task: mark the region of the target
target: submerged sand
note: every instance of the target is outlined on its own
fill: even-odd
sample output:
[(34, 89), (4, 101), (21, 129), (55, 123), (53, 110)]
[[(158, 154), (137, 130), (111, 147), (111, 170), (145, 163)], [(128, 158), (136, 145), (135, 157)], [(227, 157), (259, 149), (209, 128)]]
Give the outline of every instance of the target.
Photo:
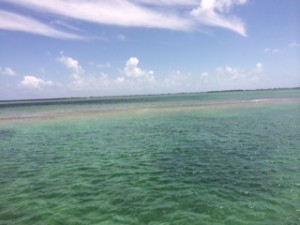
[(113, 104), (108, 107), (104, 105), (95, 105), (91, 106), (87, 105), (83, 105), (80, 107), (72, 105), (67, 105), (63, 107), (61, 105), (53, 106), (50, 108), (43, 106), (38, 106), (33, 110), (29, 110), (25, 106), (22, 110), (23, 106), (17, 107), (8, 107), (5, 113), (0, 116), (0, 123), (21, 122), (36, 120), (45, 120), (68, 119), (91, 117), (96, 117), (119, 116), (137, 114), (146, 113), (175, 112), (185, 110), (211, 110), (254, 107), (272, 106), (290, 104), (300, 104), (300, 98), (274, 98), (272, 99), (260, 99), (244, 100), (201, 102), (190, 102), (186, 103), (182, 102), (167, 102), (164, 104), (160, 103), (142, 104), (144, 103), (136, 104), (126, 104), (122, 105), (118, 104)]

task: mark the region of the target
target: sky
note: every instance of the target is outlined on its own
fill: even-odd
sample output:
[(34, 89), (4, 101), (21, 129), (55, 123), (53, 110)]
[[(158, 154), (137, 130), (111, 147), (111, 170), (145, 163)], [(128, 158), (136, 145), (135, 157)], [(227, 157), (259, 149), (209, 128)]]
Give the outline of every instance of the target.
[(300, 16), (299, 12), (300, 0), (127, 0), (0, 0), (0, 100), (72, 97), (107, 96), (216, 91), (220, 90), (300, 87)]

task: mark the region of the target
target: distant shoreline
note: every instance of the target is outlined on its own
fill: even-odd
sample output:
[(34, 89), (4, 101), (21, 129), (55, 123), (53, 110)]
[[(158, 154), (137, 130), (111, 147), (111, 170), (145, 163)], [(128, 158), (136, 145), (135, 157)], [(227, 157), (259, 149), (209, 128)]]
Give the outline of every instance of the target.
[(151, 97), (170, 96), (185, 95), (202, 94), (219, 93), (250, 92), (261, 91), (265, 91), (296, 90), (300, 89), (300, 87), (294, 87), (292, 88), (280, 88), (258, 89), (243, 89), (223, 90), (217, 91), (195, 92), (164, 93), (158, 94), (144, 94), (132, 95), (100, 96), (78, 97), (73, 97), (51, 98), (29, 99), (4, 100), (0, 100), (0, 108), (2, 107), (18, 105), (18, 106), (30, 104), (40, 105), (61, 104), (84, 103), (84, 102), (89, 103), (97, 102), (102, 100), (104, 104), (112, 100), (116, 101), (117, 100), (127, 102), (125, 101), (136, 100), (140, 98)]

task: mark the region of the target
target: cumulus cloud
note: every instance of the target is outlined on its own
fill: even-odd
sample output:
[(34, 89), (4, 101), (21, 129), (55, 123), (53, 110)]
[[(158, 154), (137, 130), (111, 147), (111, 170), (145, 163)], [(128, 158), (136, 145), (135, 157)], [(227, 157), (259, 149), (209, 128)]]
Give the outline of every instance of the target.
[[(96, 92), (99, 91), (103, 92), (120, 91), (120, 90), (127, 91), (140, 91), (155, 86), (156, 82), (153, 71), (149, 70), (149, 71), (141, 69), (139, 66), (139, 61), (136, 57), (132, 57), (127, 60), (123, 69), (119, 70), (119, 74), (109, 75), (103, 72), (97, 72), (96, 74), (92, 74), (84, 70), (81, 66), (78, 60), (71, 57), (64, 56), (62, 52), (57, 61), (61, 63), (72, 72), (72, 76), (70, 78), (70, 82), (66, 84), (66, 88), (72, 91)], [(106, 69), (111, 67), (111, 63), (109, 63), (95, 65), (100, 69)], [(90, 63), (93, 65), (95, 63)]]
[[(112, 89), (116, 87), (116, 83), (118, 83), (116, 80), (112, 79), (106, 74), (102, 72), (99, 72), (99, 74), (95, 75), (90, 74), (84, 70), (79, 61), (76, 59), (70, 56), (65, 56), (63, 52), (61, 52), (59, 58), (58, 56), (57, 61), (63, 65), (73, 73), (70, 77), (70, 82), (65, 87), (73, 91), (103, 91), (108, 89)], [(106, 63), (104, 64), (97, 64), (96, 67), (100, 69), (106, 69), (111, 67), (111, 63)], [(94, 61), (89, 63), (91, 65), (95, 65)]]
[(84, 90), (88, 88), (95, 88), (95, 84), (100, 82), (95, 79), (86, 75), (84, 70), (80, 64), (79, 61), (69, 56), (65, 56), (61, 51), (61, 56), (57, 58), (58, 62), (59, 62), (72, 72), (71, 81), (69, 85), (68, 85), (70, 89), (77, 90)]
[(200, 77), (201, 80), (203, 81), (207, 81), (209, 78), (209, 73), (207, 72), (203, 72)]
[(125, 78), (123, 77), (117, 77), (116, 81), (118, 82), (116, 83), (124, 83), (125, 82)]
[(186, 88), (190, 86), (189, 80), (190, 76), (181, 72), (181, 71), (178, 70), (174, 72), (171, 75), (164, 79), (163, 85), (166, 86), (162, 88), (171, 88), (174, 90), (180, 91), (180, 89)]
[(65, 66), (72, 71), (73, 71), (73, 73), (78, 75), (84, 72), (84, 71), (80, 65), (78, 60), (75, 59), (71, 57), (67, 57), (62, 54), (57, 60)]
[(148, 80), (153, 80), (155, 79), (154, 74), (155, 73), (151, 70), (147, 71), (142, 69), (138, 67), (139, 62), (138, 58), (134, 57), (130, 57), (132, 58), (129, 58), (125, 65), (124, 70), (124, 72), (127, 77), (134, 78), (144, 78)]
[[(247, 0), (202, 0), (199, 7), (199, 0), (156, 0), (152, 1), (148, 0), (120, 0), (100, 1), (92, 0), (88, 1), (76, 0), (71, 1), (59, 0), (45, 0), (41, 1), (37, 0), (3, 0), (10, 4), (20, 5), (29, 9), (53, 15), (75, 19), (93, 23), (111, 25), (130, 27), (141, 27), (165, 29), (183, 31), (199, 30), (203, 26), (212, 26), (224, 28), (238, 33), (246, 37), (246, 31), (244, 23), (240, 19), (229, 14), (233, 7), (246, 4)], [(65, 38), (79, 38), (78, 36), (68, 33), (64, 33), (44, 25), (45, 30), (35, 28), (36, 26), (31, 26), (31, 31), (28, 29), (22, 30), (28, 32), (35, 32), (44, 35)], [(78, 31), (74, 27), (59, 20), (59, 25), (69, 30)], [(34, 20), (38, 28), (42, 28), (42, 24)]]
[(12, 68), (8, 67), (2, 68), (0, 66), (0, 75), (15, 76), (16, 74), (16, 73)]
[(255, 67), (255, 72), (260, 73), (264, 71), (262, 63), (257, 63)]
[(44, 80), (35, 76), (24, 76), (23, 80), (21, 82), (21, 87), (27, 88), (30, 89), (42, 89), (56, 86), (57, 84), (52, 81), (49, 80), (49, 81)]
[(205, 25), (212, 26), (220, 27), (228, 29), (238, 33), (243, 36), (247, 36), (245, 26), (243, 22), (239, 18), (231, 16), (228, 16), (228, 14), (233, 7), (237, 5), (244, 5), (248, 0), (202, 0), (199, 7), (192, 10), (191, 15), (195, 17), (200, 23)]
[(54, 38), (69, 39), (83, 39), (80, 36), (73, 34), (61, 31), (49, 26), (34, 19), (14, 13), (1, 10), (0, 11), (0, 29), (5, 30), (16, 31), (20, 31), (37, 34), (39, 35), (46, 36)]
[(236, 67), (228, 66), (227, 66), (224, 68), (221, 67), (216, 69), (217, 74), (219, 79), (228, 82), (226, 81), (232, 82), (236, 82), (240, 80), (245, 78), (246, 75), (245, 75), (244, 71)]
[(211, 90), (215, 90), (217, 89), (221, 90), (232, 89), (246, 89), (254, 87), (257, 87), (260, 82), (263, 78), (264, 68), (262, 63), (258, 63), (251, 69), (246, 70), (238, 67), (231, 66), (219, 67), (213, 71), (207, 72), (203, 72), (200, 77), (199, 82), (203, 85), (203, 89)]

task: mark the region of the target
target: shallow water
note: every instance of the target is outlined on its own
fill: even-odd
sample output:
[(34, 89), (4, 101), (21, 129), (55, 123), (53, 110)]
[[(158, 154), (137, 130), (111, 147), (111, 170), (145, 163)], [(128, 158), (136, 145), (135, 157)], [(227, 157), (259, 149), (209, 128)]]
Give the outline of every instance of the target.
[[(81, 103), (74, 104), (5, 106), (0, 114), (0, 211), (0, 224), (176, 224), (223, 224), (278, 225), (284, 224), (295, 225), (300, 223), (300, 113), (299, 91), (290, 91), (288, 96), (279, 91), (271, 91), (267, 94), (254, 92), (248, 93), (235, 93), (213, 94), (184, 96), (169, 96), (148, 101), (107, 103), (103, 104), (93, 103), (89, 105)], [(8, 120), (9, 112), (16, 113)], [(270, 96), (275, 96), (276, 100), (269, 101)], [(54, 117), (56, 112), (63, 116)]]

